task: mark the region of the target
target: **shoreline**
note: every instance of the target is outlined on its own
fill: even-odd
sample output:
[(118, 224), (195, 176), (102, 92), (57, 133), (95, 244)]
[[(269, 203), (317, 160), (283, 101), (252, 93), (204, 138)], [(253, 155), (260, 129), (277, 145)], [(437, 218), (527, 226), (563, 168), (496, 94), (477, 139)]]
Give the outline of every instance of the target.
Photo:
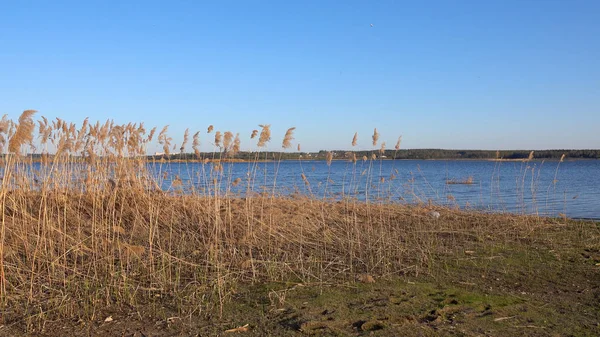
[[(143, 159), (141, 160), (150, 163), (196, 163), (200, 164), (205, 163), (227, 163), (282, 162), (326, 162), (326, 158), (296, 159), (260, 159), (256, 160), (236, 159), (208, 159), (192, 159), (188, 160), (176, 159)], [(540, 162), (544, 161), (553, 162), (559, 162), (561, 158), (551, 158), (547, 159), (541, 158), (535, 158), (530, 160), (526, 159), (495, 159), (475, 158), (477, 159), (465, 158), (461, 159), (457, 158), (447, 158), (443, 159), (439, 158), (424, 159), (414, 158), (400, 158), (396, 159), (386, 158), (378, 158), (376, 159), (369, 159), (366, 161), (443, 161), (466, 161), (509, 162)], [(600, 158), (566, 158), (561, 161), (563, 162), (590, 161), (598, 161)], [(30, 158), (25, 160), (27, 162), (37, 163), (52, 162), (52, 159)], [(103, 160), (107, 162), (115, 162), (121, 160), (126, 160), (137, 161), (141, 159), (137, 158), (118, 158), (120, 159)], [(70, 160), (73, 162), (86, 162), (87, 160), (83, 158), (75, 158)], [(332, 162), (353, 162), (346, 159), (332, 159)], [(6, 160), (5, 157), (0, 160)], [(356, 162), (362, 162), (361, 159)], [(62, 162), (64, 159), (60, 159)]]
[[(2, 242), (4, 276), (9, 302), (4, 303), (1, 335), (79, 335), (131, 334), (133, 329), (148, 336), (172, 333), (188, 335), (195, 331), (211, 336), (242, 327), (259, 335), (273, 335), (333, 332), (344, 335), (378, 330), (383, 335), (402, 335), (417, 330), (451, 333), (457, 323), (465, 331), (481, 331), (482, 327), (499, 335), (513, 335), (519, 331), (515, 324), (534, 325), (565, 333), (583, 325), (592, 336), (600, 330), (587, 322), (597, 320), (595, 296), (580, 289), (598, 289), (597, 269), (600, 264), (600, 227), (595, 223), (568, 219), (456, 210), (447, 207), (363, 204), (350, 201), (331, 203), (307, 197), (294, 199), (253, 196), (249, 198), (207, 197), (143, 193), (133, 187), (87, 193), (2, 191), (6, 234)], [(45, 315), (38, 315), (43, 305)], [(581, 314), (582, 307), (591, 314)]]

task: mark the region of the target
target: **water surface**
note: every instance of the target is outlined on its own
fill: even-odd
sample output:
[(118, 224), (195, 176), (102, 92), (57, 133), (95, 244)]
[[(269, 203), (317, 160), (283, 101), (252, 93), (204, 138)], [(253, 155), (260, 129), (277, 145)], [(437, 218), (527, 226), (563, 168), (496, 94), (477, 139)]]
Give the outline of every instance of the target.
[[(343, 161), (333, 161), (329, 167), (325, 161), (293, 161), (250, 163), (224, 163), (222, 172), (215, 176), (211, 164), (189, 163), (175, 163), (149, 164), (149, 168), (161, 183), (161, 187), (166, 190), (209, 194), (226, 192), (243, 195), (249, 191), (280, 194), (300, 193), (322, 198), (335, 198), (350, 197), (377, 202), (410, 203), (434, 203), (464, 208), (556, 216), (564, 214), (574, 218), (600, 219), (600, 160), (556, 161), (507, 162), (479, 161), (398, 160), (394, 161), (360, 161), (355, 164)], [(182, 186), (174, 186), (173, 181), (178, 177), (182, 182)], [(460, 184), (470, 177), (471, 184)], [(234, 187), (233, 182), (238, 178), (242, 181)], [(449, 184), (448, 180), (460, 183)], [(219, 178), (214, 186), (215, 177)]]

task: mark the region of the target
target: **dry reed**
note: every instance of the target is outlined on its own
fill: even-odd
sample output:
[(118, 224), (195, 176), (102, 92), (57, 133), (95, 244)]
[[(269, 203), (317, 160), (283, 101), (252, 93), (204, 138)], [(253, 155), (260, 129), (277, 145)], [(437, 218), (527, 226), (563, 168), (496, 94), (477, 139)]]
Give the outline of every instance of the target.
[(332, 162), (333, 158), (333, 155), (331, 151), (328, 151), (326, 154), (326, 162), (328, 166), (330, 166)]
[(229, 151), (232, 145), (233, 139), (233, 133), (229, 131), (227, 131), (224, 133), (223, 142), (223, 146), (226, 151)]
[(372, 142), (373, 146), (377, 146), (378, 140), (379, 140), (379, 136), (380, 136), (377, 130), (377, 127), (376, 129), (375, 127), (374, 132), (372, 136)]
[[(151, 304), (161, 316), (164, 306), (173, 306), (185, 317), (207, 313), (212, 314), (235, 294), (238, 283), (298, 280), (305, 283), (346, 282), (361, 274), (392, 275), (400, 270), (411, 275), (429, 271), (433, 257), (452, 251), (457, 241), (479, 236), (485, 226), (490, 235), (504, 239), (533, 228), (536, 222), (502, 221), (507, 215), (480, 216), (444, 209), (445, 221), (431, 221), (427, 215), (428, 209), (391, 204), (383, 205), (361, 202), (347, 194), (332, 203), (326, 194), (322, 200), (293, 193), (286, 197), (260, 192), (253, 165), (243, 178), (225, 175), (227, 165), (216, 155), (198, 164), (193, 172), (176, 171), (162, 160), (144, 159), (157, 128), (147, 133), (143, 124), (83, 123), (80, 128), (59, 119), (50, 122), (44, 118), (38, 125), (38, 138), (51, 142), (63, 152), (44, 156), (36, 177), (29, 173), (30, 158), (4, 155), (4, 177), (0, 191), (1, 214), (0, 247), (0, 303), (5, 323), (18, 321), (36, 333), (45, 321), (67, 319), (88, 321), (97, 320), (100, 312), (117, 308), (136, 308), (141, 304)], [(0, 147), (8, 140), (11, 153), (32, 142), (35, 125), (29, 112), (22, 115), (17, 124), (3, 117), (0, 124)], [(223, 145), (233, 154), (239, 152), (239, 136), (226, 131), (222, 145), (219, 132), (215, 132), (215, 146)], [(158, 135), (158, 142), (168, 157), (172, 141), (166, 125)], [(263, 125), (258, 146), (263, 148), (270, 139), (269, 125)], [(197, 131), (191, 139), (196, 158), (201, 158), (199, 135)], [(356, 173), (358, 184), (363, 173), (374, 179), (368, 163)], [(309, 178), (303, 171), (300, 176), (306, 189), (311, 190)], [(334, 153), (326, 152), (326, 163), (331, 166)], [(186, 147), (189, 135), (187, 129), (180, 150)], [(73, 149), (80, 149), (86, 157), (72, 154)], [(292, 139), (292, 127), (286, 134), (289, 143)], [(349, 159), (356, 163), (356, 153), (350, 153)], [(209, 162), (212, 169), (203, 171)], [(372, 139), (377, 142), (377, 131)]]
[(25, 144), (32, 144), (33, 138), (33, 133), (35, 129), (35, 124), (32, 118), (37, 111), (33, 110), (25, 110), (21, 115), (18, 122), (15, 133), (10, 137), (8, 150), (13, 153), (20, 155), (21, 151), (21, 146)]
[(201, 158), (201, 154), (199, 149), (200, 145), (199, 135), (200, 131), (197, 131), (193, 136), (192, 144), (192, 148), (194, 152), (197, 159), (199, 159)]
[(291, 142), (293, 139), (293, 132), (296, 128), (294, 127), (292, 127), (288, 129), (284, 137), (284, 139), (282, 143), (282, 148), (287, 149), (292, 147)]
[(215, 146), (220, 148), (222, 144), (221, 145), (222, 139), (222, 135), (220, 131), (216, 131), (214, 138), (214, 144)]
[(308, 180), (305, 174), (303, 173), (302, 172), (301, 177), (302, 179), (305, 184), (306, 185), (310, 185)]
[(534, 151), (531, 151), (529, 154), (528, 159), (527, 157), (527, 161), (531, 161), (534, 157)]
[(240, 151), (241, 141), (239, 137), (239, 133), (236, 133), (236, 135), (234, 139), (232, 148), (231, 153), (232, 156), (234, 156)]
[(186, 128), (185, 132), (184, 133), (184, 138), (182, 144), (180, 148), (180, 153), (184, 153), (185, 149), (186, 146), (189, 140), (189, 128)]
[(257, 146), (262, 147), (266, 146), (266, 143), (270, 141), (271, 140), (271, 136), (270, 125), (266, 124), (268, 125), (258, 125), (262, 128)]
[(396, 151), (400, 150), (401, 140), (402, 140), (402, 136), (401, 135), (398, 139), (396, 144), (394, 148), (395, 148)]

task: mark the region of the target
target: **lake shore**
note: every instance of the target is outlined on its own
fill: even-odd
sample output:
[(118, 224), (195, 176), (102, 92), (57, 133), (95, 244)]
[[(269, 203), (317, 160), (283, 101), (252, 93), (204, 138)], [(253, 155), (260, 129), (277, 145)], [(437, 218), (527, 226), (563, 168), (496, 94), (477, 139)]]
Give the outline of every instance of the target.
[(597, 223), (506, 214), (485, 214), (438, 207), (366, 204), (352, 200), (325, 202), (309, 198), (250, 197), (246, 198), (179, 196), (121, 188), (114, 191), (81, 194), (56, 191), (22, 193), (18, 191), (3, 193), (3, 220), (2, 268), (3, 312), (0, 335), (116, 335), (142, 333), (146, 335), (190, 334), (197, 333), (215, 335), (240, 327), (251, 335), (356, 334), (396, 335), (416, 331), (446, 333), (457, 330), (467, 334), (485, 331), (499, 336), (550, 330), (559, 333), (598, 334), (600, 317), (596, 305), (600, 290), (600, 228)]

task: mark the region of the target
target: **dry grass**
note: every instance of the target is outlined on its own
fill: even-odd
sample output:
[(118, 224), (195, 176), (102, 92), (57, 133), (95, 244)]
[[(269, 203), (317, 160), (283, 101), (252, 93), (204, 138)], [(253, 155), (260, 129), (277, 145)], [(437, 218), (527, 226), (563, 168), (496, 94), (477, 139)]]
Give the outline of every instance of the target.
[(293, 131), (297, 128), (293, 127), (288, 129), (284, 137), (282, 144), (282, 148), (287, 149), (292, 147), (291, 141), (294, 139), (293, 136)]
[(379, 136), (380, 136), (376, 128), (375, 127), (374, 132), (372, 136), (372, 143), (374, 147), (377, 146), (378, 140), (379, 140)]
[(269, 142), (271, 140), (271, 136), (270, 125), (259, 125), (262, 129), (257, 146), (260, 147), (265, 147), (268, 141)]
[(10, 137), (9, 142), (9, 151), (17, 154), (21, 154), (21, 146), (25, 144), (32, 144), (33, 138), (33, 133), (35, 125), (32, 118), (37, 111), (33, 110), (26, 110), (20, 117), (17, 125), (15, 133)]
[[(447, 254), (458, 241), (476, 240), (482, 237), (507, 240), (544, 223), (539, 218), (467, 213), (449, 209), (437, 209), (442, 215), (440, 219), (429, 216), (432, 207), (360, 202), (350, 197), (335, 201), (292, 194), (287, 197), (255, 192), (254, 187), (256, 166), (249, 165), (248, 177), (231, 179), (219, 162), (201, 164), (206, 191), (181, 192), (181, 177), (172, 177), (170, 186), (165, 189), (166, 171), (156, 176), (149, 167), (160, 163), (147, 163), (143, 157), (156, 129), (147, 134), (142, 124), (116, 125), (112, 122), (90, 124), (85, 122), (79, 130), (59, 119), (51, 124), (45, 119), (40, 123), (39, 136), (55, 146), (57, 152), (36, 167), (29, 157), (19, 156), (22, 145), (31, 144), (34, 134), (33, 112), (26, 110), (17, 124), (4, 119), (0, 123), (0, 145), (3, 150), (7, 139), (9, 152), (2, 157), (3, 175), (0, 201), (2, 205), (0, 239), (0, 306), (11, 309), (11, 317), (32, 327), (54, 318), (93, 319), (101, 309), (110, 306), (129, 306), (156, 301), (167, 301), (184, 315), (200, 314), (208, 308), (219, 308), (229, 299), (239, 282), (282, 281), (292, 279), (308, 282), (331, 282), (354, 281), (357, 275), (394, 275), (400, 273), (426, 274), (437, 254)], [(223, 138), (218, 130), (215, 134), (215, 147), (233, 155), (240, 149), (239, 135), (226, 131)], [(158, 135), (158, 142), (168, 155), (172, 142), (166, 125)], [(270, 125), (262, 125), (257, 147), (264, 147), (271, 140)], [(283, 141), (283, 148), (291, 147), (294, 128), (289, 128)], [(229, 194), (229, 187), (247, 186), (246, 195)], [(199, 135), (198, 131), (193, 135), (192, 148), (198, 155)], [(304, 171), (300, 176), (307, 187), (311, 185)], [(186, 130), (181, 152), (189, 141)], [(331, 165), (332, 153), (327, 153), (327, 164)], [(373, 144), (377, 143), (379, 135), (375, 129)], [(350, 160), (358, 166), (355, 154)]]
[(326, 154), (326, 162), (328, 166), (332, 166), (331, 165), (333, 158), (333, 153), (330, 151), (329, 150)]
[(396, 151), (400, 150), (401, 140), (402, 140), (402, 136), (400, 136), (397, 141), (396, 146), (395, 144), (395, 149)]

